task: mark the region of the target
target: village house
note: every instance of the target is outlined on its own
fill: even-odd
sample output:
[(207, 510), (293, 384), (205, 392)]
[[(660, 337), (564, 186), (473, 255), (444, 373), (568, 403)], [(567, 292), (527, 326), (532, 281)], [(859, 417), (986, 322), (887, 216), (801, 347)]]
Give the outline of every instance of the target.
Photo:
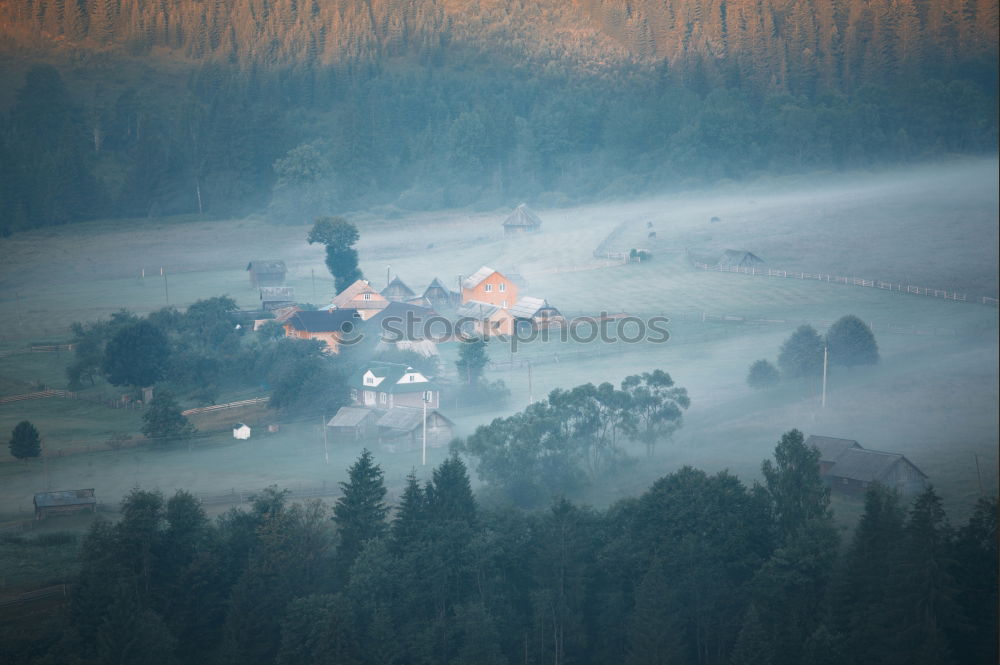
[(419, 304), (438, 309), (446, 309), (455, 306), (460, 300), (460, 294), (448, 289), (444, 285), (436, 276), (424, 291), (420, 298), (424, 302)]
[(331, 308), (341, 310), (352, 309), (357, 311), (362, 319), (367, 320), (390, 304), (387, 298), (373, 288), (367, 280), (357, 280), (332, 299)]
[(737, 250), (726, 250), (716, 264), (718, 268), (739, 269), (745, 269), (749, 270), (761, 268), (765, 264), (764, 260), (749, 251)]
[(413, 351), (424, 357), (429, 357), (438, 355), (435, 339), (444, 339), (450, 330), (450, 324), (431, 308), (400, 302), (391, 302), (388, 306), (363, 324), (362, 329), (365, 335), (378, 341), (376, 351), (394, 348), (403, 351)]
[(526, 296), (519, 299), (509, 311), (514, 319), (514, 324), (519, 331), (524, 328), (533, 329), (541, 329), (566, 325), (565, 319), (559, 311), (548, 303), (545, 299)]
[(462, 333), (483, 337), (503, 335), (507, 336), (513, 334), (515, 323), (514, 317), (509, 310), (488, 302), (470, 301), (458, 307), (456, 311)]
[[(398, 407), (389, 410), (377, 420), (377, 425), (379, 445), (390, 452), (406, 452), (419, 449), (423, 446), (424, 428), (424, 412), (423, 408)], [(454, 424), (437, 410), (428, 407), (426, 411), (426, 439), (428, 448), (446, 447), (453, 438)]]
[(503, 223), (505, 236), (515, 235), (523, 233), (532, 233), (540, 231), (542, 223), (541, 219), (522, 202)]
[(44, 519), (50, 516), (57, 515), (71, 514), (85, 511), (96, 512), (97, 502), (93, 488), (85, 489), (43, 492), (34, 494), (33, 501), (36, 519)]
[(260, 287), (259, 292), (262, 311), (270, 311), (290, 307), (295, 305), (295, 295), (293, 287), (281, 286), (270, 286), (266, 287)]
[(426, 402), (427, 408), (437, 408), (440, 404), (440, 388), (417, 370), (402, 364), (371, 361), (350, 379), (351, 400), (355, 405), (369, 408), (386, 410), (401, 406), (422, 408)]
[(406, 302), (416, 297), (416, 293), (409, 287), (396, 275), (381, 292), (381, 295), (391, 302)]
[(350, 309), (338, 310), (334, 309), (321, 311), (298, 311), (291, 315), (283, 324), (286, 337), (301, 339), (317, 339), (325, 342), (327, 353), (339, 353), (342, 340), (348, 335), (353, 340), (357, 335), (357, 327), (360, 322), (360, 314), (355, 310)]
[(248, 263), (246, 270), (248, 271), (251, 286), (255, 288), (271, 286), (284, 286), (287, 270), (284, 260), (253, 260)]
[(479, 270), (462, 281), (461, 302), (468, 303), (473, 301), (491, 304), (501, 308), (506, 309), (518, 301), (518, 287), (516, 283), (496, 270), (483, 265)]
[(857, 441), (823, 436), (812, 435), (806, 439), (805, 444), (818, 450), (820, 454), (820, 474), (833, 490), (853, 494), (863, 494), (871, 484), (878, 483), (907, 495), (917, 494), (925, 488), (927, 476), (902, 454), (865, 449)]
[(377, 433), (376, 423), (380, 417), (379, 412), (370, 409), (359, 407), (346, 406), (340, 408), (327, 424), (328, 431), (333, 438), (342, 441), (362, 441), (374, 438)]

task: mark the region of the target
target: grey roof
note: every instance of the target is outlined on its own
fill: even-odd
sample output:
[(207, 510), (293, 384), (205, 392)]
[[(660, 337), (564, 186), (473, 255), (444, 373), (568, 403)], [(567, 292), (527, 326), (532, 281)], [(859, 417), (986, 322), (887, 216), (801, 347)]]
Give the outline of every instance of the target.
[[(406, 432), (410, 432), (422, 425), (422, 408), (409, 407), (396, 407), (389, 410), (375, 423), (380, 427), (382, 427)], [(429, 421), (435, 415), (440, 418), (451, 424), (451, 421), (436, 410), (432, 409), (427, 409), (427, 416)]]
[(53, 507), (96, 504), (96, 499), (94, 495), (94, 489), (84, 489), (36, 493), (34, 496), (34, 505), (37, 507)]
[(308, 332), (351, 332), (354, 326), (361, 321), (356, 310), (348, 309), (335, 309), (322, 311), (299, 311), (288, 318), (285, 325), (290, 325), (293, 329)]
[(559, 314), (558, 310), (548, 304), (545, 299), (527, 296), (523, 296), (509, 310), (512, 315), (516, 318), (529, 319), (537, 315), (540, 310), (547, 309), (551, 310), (557, 315)]
[(503, 223), (504, 227), (524, 227), (537, 228), (541, 226), (542, 220), (522, 202), (514, 211)]
[(851, 448), (861, 448), (860, 444), (854, 440), (844, 439), (824, 436), (810, 435), (805, 442), (806, 447), (816, 447), (820, 453), (820, 460), (823, 462), (834, 462), (847, 450)]
[(904, 463), (912, 467), (922, 476), (927, 476), (902, 455), (898, 454), (857, 448), (848, 448), (842, 453), (828, 473), (831, 476), (866, 482), (874, 482), (882, 480), (894, 466), (900, 463)]
[(327, 424), (328, 427), (355, 427), (361, 424), (365, 419), (377, 415), (373, 411), (363, 408), (346, 406), (339, 409), (337, 413), (331, 418)]
[[(408, 373), (416, 370), (404, 364), (375, 361), (371, 361), (353, 374), (350, 380), (350, 385), (355, 388), (395, 394), (438, 390), (438, 386), (432, 381), (416, 382), (398, 382)], [(369, 370), (376, 376), (385, 379), (377, 386), (364, 385), (364, 376)]]
[(726, 250), (717, 262), (718, 266), (735, 266), (748, 267), (754, 265), (765, 263), (764, 260), (748, 251), (738, 250)]
[(503, 308), (492, 304), (479, 301), (471, 300), (459, 306), (456, 310), (456, 314), (462, 318), (469, 318), (479, 320), (485, 320)]
[(473, 289), (492, 274), (498, 271), (487, 266), (484, 266), (462, 281), (462, 287), (465, 289)]
[(286, 286), (267, 286), (265, 287), (260, 287), (260, 300), (264, 302), (295, 302), (294, 288)]
[(257, 274), (272, 274), (277, 273), (284, 274), (287, 270), (284, 260), (253, 260), (248, 263), (246, 270), (252, 271)]
[[(427, 307), (396, 301), (391, 303), (366, 321), (363, 325), (369, 330), (376, 330), (380, 332), (389, 332), (401, 334), (402, 338), (413, 339), (422, 339), (424, 335), (424, 322), (432, 317), (438, 316), (436, 311)], [(388, 329), (391, 319), (391, 331)], [(408, 324), (412, 321), (412, 325)]]
[(450, 293), (449, 289), (436, 277), (435, 277), (425, 290), (424, 295), (426, 296), (428, 291), (435, 289), (445, 290), (443, 291)]
[(407, 296), (414, 296), (415, 292), (409, 287), (396, 275), (381, 292), (382, 295), (386, 296), (390, 294), (396, 295), (401, 293)]

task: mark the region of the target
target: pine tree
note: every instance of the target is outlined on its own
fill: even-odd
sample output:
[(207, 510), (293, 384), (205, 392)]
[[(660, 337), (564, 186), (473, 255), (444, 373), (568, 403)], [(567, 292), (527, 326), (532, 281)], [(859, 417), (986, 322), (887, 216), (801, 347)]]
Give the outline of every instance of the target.
[(425, 494), (413, 471), (407, 476), (406, 484), (393, 520), (391, 528), (392, 549), (398, 554), (405, 551), (416, 543), (425, 531), (427, 520), (427, 508)]
[(687, 649), (684, 637), (684, 628), (674, 603), (674, 593), (664, 572), (662, 562), (654, 557), (635, 592), (635, 607), (628, 625), (628, 665), (658, 665), (665, 663), (687, 661)]
[(364, 448), (359, 458), (349, 469), (349, 481), (340, 483), (343, 493), (334, 506), (333, 520), (338, 528), (340, 540), (336, 555), (337, 575), (344, 580), (350, 568), (367, 541), (380, 537), (387, 531), (386, 518), (389, 509), (384, 502), (386, 491), (383, 472), (379, 465), (375, 464), (372, 453)]
[(756, 607), (751, 604), (746, 614), (730, 659), (733, 665), (771, 665), (774, 661), (774, 650), (762, 625)]
[(41, 451), (41, 441), (39, 433), (33, 424), (26, 420), (17, 423), (12, 433), (9, 443), (10, 454), (17, 459), (24, 459), (38, 457)]

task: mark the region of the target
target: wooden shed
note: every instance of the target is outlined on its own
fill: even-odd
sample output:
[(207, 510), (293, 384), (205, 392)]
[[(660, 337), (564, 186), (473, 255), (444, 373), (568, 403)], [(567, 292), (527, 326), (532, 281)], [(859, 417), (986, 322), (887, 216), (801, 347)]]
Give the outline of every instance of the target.
[(761, 267), (766, 261), (748, 251), (738, 250), (726, 250), (717, 262), (717, 267), (724, 268), (734, 268), (751, 269)]
[(379, 412), (365, 408), (345, 406), (339, 409), (327, 424), (328, 431), (332, 436), (341, 441), (360, 441), (374, 438), (377, 430), (375, 424), (379, 416)]
[(409, 287), (397, 276), (379, 293), (391, 302), (404, 302), (410, 300), (416, 296), (415, 292)]
[(544, 299), (527, 296), (523, 296), (509, 310), (514, 319), (518, 330), (523, 330), (525, 326), (538, 329), (562, 326), (566, 323), (565, 319), (559, 311)]
[(269, 286), (259, 288), (260, 295), (261, 309), (265, 311), (271, 311), (291, 307), (295, 305), (295, 293), (293, 287), (281, 286)]
[(902, 454), (865, 449), (857, 441), (818, 436), (810, 436), (805, 443), (820, 450), (820, 474), (833, 490), (850, 494), (863, 494), (871, 484), (878, 483), (907, 495), (919, 493), (926, 487), (927, 476)]
[(515, 235), (521, 233), (532, 233), (540, 231), (542, 223), (541, 219), (522, 202), (503, 222), (504, 231), (505, 235)]
[[(389, 452), (403, 452), (421, 449), (423, 442), (423, 412), (422, 408), (396, 407), (385, 412), (377, 422), (379, 442)], [(435, 409), (427, 409), (427, 447), (437, 448), (447, 446), (453, 437), (454, 426), (452, 422)]]
[(431, 308), (449, 308), (455, 305), (460, 299), (460, 294), (448, 289), (444, 285), (439, 279), (435, 277), (422, 294), (422, 298)]
[(250, 283), (252, 287), (276, 286), (284, 286), (287, 270), (284, 260), (270, 259), (272, 260), (253, 260), (248, 263), (246, 270), (248, 271)]
[(95, 512), (97, 503), (93, 488), (36, 493), (33, 499), (36, 519), (44, 519), (50, 516), (69, 514), (88, 511)]

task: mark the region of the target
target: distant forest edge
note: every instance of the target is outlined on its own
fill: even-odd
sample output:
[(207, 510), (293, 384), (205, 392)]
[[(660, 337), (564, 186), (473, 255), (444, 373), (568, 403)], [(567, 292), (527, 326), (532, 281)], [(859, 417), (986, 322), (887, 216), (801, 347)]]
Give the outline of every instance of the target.
[(930, 159), (944, 155), (994, 153), (997, 146), (997, 0), (683, 0), (610, 0), (454, 3), (443, 0), (347, 0), (333, 4), (316, 0), (162, 0), (0, 0), (0, 84), (12, 93), (0, 98), (0, 233), (98, 217), (152, 216), (197, 212), (220, 217), (265, 209), (274, 220), (304, 222), (317, 215), (385, 204), (409, 211), (472, 205), (488, 208), (529, 198), (548, 205), (667, 189), (759, 174), (853, 168)]

